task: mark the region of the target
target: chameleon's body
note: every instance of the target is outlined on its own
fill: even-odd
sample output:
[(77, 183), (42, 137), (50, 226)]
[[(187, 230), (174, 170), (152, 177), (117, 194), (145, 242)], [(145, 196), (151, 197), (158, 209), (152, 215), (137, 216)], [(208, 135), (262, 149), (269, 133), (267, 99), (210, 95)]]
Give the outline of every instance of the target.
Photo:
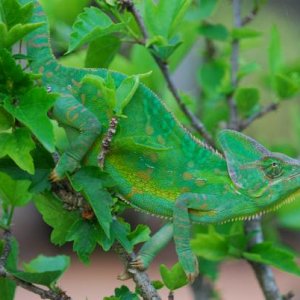
[[(179, 260), (191, 281), (197, 273), (197, 265), (189, 246), (190, 222), (215, 223), (236, 219), (245, 219), (273, 209), (291, 198), (300, 189), (300, 162), (282, 155), (271, 153), (255, 141), (241, 134), (231, 131), (224, 131), (220, 134), (219, 141), (225, 156), (219, 154), (191, 136), (173, 117), (157, 97), (146, 87), (140, 85), (124, 111), (127, 118), (120, 118), (117, 132), (112, 141), (104, 163), (104, 168), (114, 179), (117, 184), (119, 196), (134, 207), (152, 214), (173, 219), (174, 233), (171, 225), (167, 225), (155, 239), (161, 244), (154, 249), (146, 245), (139, 261), (147, 265), (152, 258), (152, 254), (157, 252), (170, 237), (161, 238), (162, 233), (174, 237)], [(78, 129), (80, 133), (63, 156), (54, 171), (54, 177), (59, 178), (75, 169), (95, 142), (101, 140), (107, 131), (109, 122), (113, 115), (109, 105), (95, 89), (83, 88), (79, 82), (89, 73), (104, 78), (108, 75), (106, 69), (80, 69), (63, 67), (57, 63), (52, 54), (49, 44), (48, 28), (45, 24), (28, 37), (28, 53), (34, 60), (31, 66), (32, 70), (42, 73), (42, 84), (60, 95), (53, 110), (54, 117), (63, 125)], [(40, 7), (36, 2), (34, 22), (48, 22)], [(124, 79), (124, 75), (112, 73), (117, 86)], [(90, 163), (97, 164), (96, 159), (91, 158)]]

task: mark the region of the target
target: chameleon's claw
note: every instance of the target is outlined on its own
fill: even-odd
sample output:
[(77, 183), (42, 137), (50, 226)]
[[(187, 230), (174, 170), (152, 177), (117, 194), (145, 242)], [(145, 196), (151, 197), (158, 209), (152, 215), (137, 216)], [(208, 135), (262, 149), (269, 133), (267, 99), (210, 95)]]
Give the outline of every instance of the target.
[(126, 270), (124, 270), (123, 273), (122, 273), (116, 277), (118, 278), (116, 279), (124, 281), (130, 279), (131, 277), (130, 273)]
[(61, 179), (55, 170), (52, 170), (52, 171), (49, 176), (50, 181), (52, 182), (56, 182), (60, 180), (61, 180)]
[(194, 282), (198, 275), (198, 272), (193, 272), (195, 273), (187, 273), (186, 275), (188, 280), (190, 284)]
[(141, 256), (138, 256), (129, 263), (130, 267), (135, 268), (142, 271), (146, 269), (145, 265)]

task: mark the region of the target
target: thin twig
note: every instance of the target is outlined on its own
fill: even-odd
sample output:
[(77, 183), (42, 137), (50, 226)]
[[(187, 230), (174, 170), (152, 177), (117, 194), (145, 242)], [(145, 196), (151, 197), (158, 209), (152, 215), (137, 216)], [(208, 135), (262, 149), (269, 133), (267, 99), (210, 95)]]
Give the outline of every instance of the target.
[(12, 235), (10, 230), (8, 229), (6, 229), (3, 234), (4, 246), (1, 257), (0, 258), (0, 268), (4, 268), (6, 264), (7, 259), (11, 250), (11, 243)]
[(0, 277), (6, 278), (10, 280), (15, 282), (16, 284), (17, 285), (29, 291), (39, 295), (42, 299), (61, 300), (71, 300), (71, 298), (61, 291), (45, 290), (39, 287), (18, 278), (5, 269), (6, 262), (11, 250), (11, 245), (12, 237), (13, 237), (10, 230), (5, 230), (3, 235), (4, 245), (3, 251), (1, 256), (0, 259)]
[(172, 291), (170, 291), (168, 296), (168, 300), (174, 300), (174, 292)]
[[(205, 140), (210, 146), (215, 147), (215, 143), (211, 135), (206, 129), (204, 124), (190, 111), (182, 100), (176, 87), (170, 75), (169, 68), (168, 64), (164, 61), (157, 55), (155, 53), (155, 49), (149, 45), (150, 53), (156, 62), (162, 73), (167, 83), (168, 88), (172, 94), (178, 105), (182, 111), (190, 121), (192, 126)], [(127, 9), (133, 16), (143, 36), (143, 40), (138, 42), (145, 46), (149, 37), (146, 27), (141, 16), (139, 12), (136, 8), (132, 0), (120, 0), (121, 5)]]
[(253, 21), (254, 17), (255, 18), (259, 11), (259, 7), (260, 8), (258, 4), (256, 3), (250, 13), (242, 19), (241, 24), (243, 26), (247, 25), (248, 24)]
[[(266, 300), (282, 300), (282, 297), (278, 288), (276, 284), (274, 276), (272, 271), (270, 267), (263, 264), (254, 262), (248, 261), (252, 267), (255, 273), (265, 297)], [(250, 249), (257, 244), (262, 243), (264, 239), (261, 226), (261, 218), (245, 222), (245, 230), (246, 234), (250, 237), (248, 244), (248, 248)]]
[[(282, 300), (281, 296), (272, 271), (269, 266), (259, 263), (248, 261), (252, 267), (263, 292), (266, 300)], [(258, 118), (277, 108), (277, 106), (273, 104), (267, 107), (251, 117), (247, 121), (242, 121), (238, 119), (236, 104), (232, 93), (228, 100), (230, 111), (230, 117), (229, 128), (237, 130), (241, 130), (245, 128)], [(248, 243), (248, 248), (250, 248), (257, 244), (262, 243), (264, 239), (263, 236), (261, 224), (261, 219), (254, 219), (256, 220), (246, 221), (244, 227), (245, 231), (251, 238)], [(234, 39), (232, 42), (231, 64), (231, 83), (234, 91), (238, 87), (239, 53), (240, 44), (238, 39)], [(234, 28), (240, 28), (243, 24), (241, 18), (241, 0), (232, 0), (234, 15)], [(250, 22), (244, 20), (244, 23)]]
[(278, 109), (279, 103), (271, 103), (263, 108), (259, 111), (251, 116), (247, 119), (240, 122), (239, 126), (239, 130), (242, 131), (252, 124), (255, 120), (264, 116), (270, 112), (274, 111)]
[(6, 271), (5, 270), (2, 276), (13, 281), (19, 286), (29, 291), (38, 295), (43, 299), (60, 300), (71, 300), (71, 297), (67, 296), (64, 291), (58, 291), (58, 292), (50, 290), (45, 290), (37, 286), (20, 279), (16, 277), (10, 273)]
[[(231, 44), (232, 48), (231, 55), (231, 85), (233, 90), (237, 89), (238, 81), (239, 58), (240, 43), (238, 39), (233, 39)], [(237, 130), (238, 128), (238, 122), (237, 106), (234, 97), (234, 93), (231, 93), (228, 98), (228, 102), (230, 115), (229, 124), (229, 128)], [(241, 0), (232, 0), (233, 4), (234, 26), (234, 28), (239, 28), (242, 26), (241, 19)]]
[(135, 268), (130, 267), (130, 262), (134, 260), (135, 260), (136, 256), (135, 253), (128, 254), (122, 246), (118, 243), (114, 246), (115, 253), (116, 252), (121, 259), (122, 261), (127, 275), (132, 278), (136, 285), (139, 289), (142, 296), (144, 300), (161, 300), (161, 298), (154, 287), (153, 286), (149, 278), (147, 273), (144, 271), (140, 271)]

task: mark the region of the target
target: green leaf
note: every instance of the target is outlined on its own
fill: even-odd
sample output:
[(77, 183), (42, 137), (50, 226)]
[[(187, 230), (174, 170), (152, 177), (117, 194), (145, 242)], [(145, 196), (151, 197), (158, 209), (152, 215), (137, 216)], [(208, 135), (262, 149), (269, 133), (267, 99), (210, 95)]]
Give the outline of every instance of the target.
[(188, 282), (187, 278), (180, 264), (181, 263), (177, 263), (170, 269), (168, 269), (164, 264), (160, 265), (160, 272), (163, 282), (168, 289), (173, 291), (187, 284)]
[(209, 230), (209, 234), (205, 233), (197, 234), (195, 238), (191, 241), (191, 245), (194, 253), (197, 255), (209, 260), (216, 261), (220, 261), (228, 258), (229, 252), (229, 246), (227, 237), (216, 232), (214, 228), (210, 226)]
[(167, 39), (171, 38), (182, 19), (191, 2), (190, 0), (173, 0), (171, 6), (169, 0), (161, 0), (157, 2), (150, 0), (145, 0), (144, 5), (143, 18), (145, 22), (146, 27), (151, 37), (157, 36), (161, 36)]
[(55, 244), (60, 246), (64, 244), (68, 241), (68, 237), (71, 227), (82, 218), (79, 213), (74, 211), (68, 211), (63, 208), (63, 203), (52, 195), (48, 193), (44, 195), (36, 195), (33, 199), (36, 207), (41, 214), (45, 222), (53, 228), (51, 235), (51, 242)]
[(103, 36), (122, 31), (125, 25), (120, 23), (116, 24), (115, 25), (112, 21), (107, 15), (97, 8), (93, 7), (88, 7), (90, 8), (85, 8), (84, 12), (78, 16), (76, 21), (73, 26), (73, 31), (71, 34), (70, 42), (68, 52), (69, 53), (86, 43), (91, 42), (98, 39)]
[(132, 293), (129, 289), (128, 287), (123, 285), (119, 288), (116, 288), (115, 291), (115, 295), (113, 296), (108, 297), (104, 297), (104, 300), (139, 300), (139, 298), (136, 293)]
[(199, 79), (201, 87), (209, 94), (211, 93), (215, 95), (218, 91), (224, 78), (226, 70), (226, 68), (225, 64), (221, 61), (214, 61), (210, 62), (204, 63), (200, 69), (199, 75)]
[(255, 88), (238, 88), (236, 91), (235, 97), (237, 104), (237, 106), (239, 113), (245, 116), (250, 115), (251, 111), (259, 102), (260, 95), (259, 94), (259, 90)]
[(240, 28), (234, 28), (231, 33), (232, 38), (234, 39), (238, 39), (255, 38), (261, 36), (262, 34), (261, 32), (251, 28), (247, 27), (244, 27)]
[(47, 93), (45, 89), (40, 87), (36, 87), (31, 89), (24, 94), (15, 99), (15, 103), (6, 99), (4, 106), (7, 111), (11, 113), (14, 117), (27, 126), (33, 133), (37, 138), (49, 152), (54, 152), (54, 142), (55, 144), (54, 138), (53, 127), (51, 122), (47, 115), (48, 110), (52, 107), (56, 99), (57, 95)]
[(62, 255), (57, 256), (53, 257), (47, 257), (40, 254), (38, 257), (27, 264), (24, 264), (24, 271), (16, 271), (10, 272), (16, 277), (27, 282), (44, 285), (50, 287), (57, 281), (69, 266), (70, 262), (69, 257)]
[(286, 205), (281, 208), (277, 211), (278, 219), (280, 226), (295, 230), (299, 230), (300, 228), (300, 197), (298, 196), (293, 202), (288, 205)]
[(90, 256), (94, 250), (98, 242), (99, 238), (99, 229), (96, 225), (91, 222), (81, 219), (80, 219), (69, 229), (69, 233), (67, 237), (68, 241), (74, 241), (73, 245), (73, 249), (77, 254), (81, 261), (86, 264), (89, 263)]
[(276, 26), (273, 26), (271, 30), (271, 38), (268, 50), (269, 56), (269, 64), (271, 76), (273, 76), (280, 70), (282, 63), (282, 56), (281, 43), (280, 39), (279, 32)]
[[(211, 16), (215, 9), (218, 2), (218, 0), (200, 0), (200, 2), (199, 7), (195, 13), (197, 14), (197, 20), (200, 21), (209, 17), (210, 16)], [(199, 3), (199, 0), (198, 1)]]
[(22, 6), (20, 5), (19, 1), (15, 0), (2, 0), (0, 3), (0, 20), (7, 24), (9, 28), (12, 27), (18, 23), (24, 23), (28, 22), (32, 14), (34, 4), (32, 3), (34, 2), (27, 3)]
[(299, 92), (300, 88), (299, 80), (293, 80), (293, 78), (286, 76), (288, 75), (280, 74), (276, 74), (274, 79), (276, 92), (280, 99), (281, 100), (286, 100), (292, 97), (297, 93)]
[(256, 63), (250, 63), (246, 64), (240, 66), (242, 67), (240, 67), (238, 75), (239, 79), (240, 79), (260, 69), (260, 65)]
[[(6, 278), (0, 278), (0, 292), (1, 290), (0, 296), (0, 300), (11, 300), (15, 299), (15, 297), (16, 283)], [(5, 267), (9, 270), (16, 270), (18, 262), (19, 251), (19, 247), (17, 241), (13, 238), (11, 241), (11, 250), (8, 257)]]
[(151, 232), (148, 226), (141, 224), (139, 224), (135, 229), (135, 230), (131, 232), (128, 236), (129, 240), (131, 241), (132, 245), (136, 245), (136, 244), (144, 242), (148, 240), (149, 240)]
[(114, 36), (110, 35), (109, 36), (105, 36), (101, 37), (96, 40), (92, 41), (89, 45), (85, 61), (85, 66), (88, 67), (107, 68), (113, 60), (119, 49), (121, 44), (120, 39)]
[(9, 48), (15, 44), (16, 42), (20, 40), (29, 33), (43, 25), (43, 23), (35, 23), (31, 24), (17, 24), (15, 25), (7, 32), (6, 37), (4, 40), (4, 47)]
[(0, 90), (4, 93), (15, 95), (19, 93), (22, 93), (32, 86), (33, 83), (29, 74), (23, 72), (22, 67), (16, 63), (16, 62), (13, 58), (11, 53), (5, 49), (0, 48)]
[(221, 24), (216, 24), (216, 25), (204, 23), (204, 24), (201, 25), (198, 30), (200, 34), (210, 39), (211, 39), (222, 41), (226, 41), (229, 36), (229, 34), (225, 26)]
[(31, 200), (32, 196), (32, 195), (28, 190), (31, 183), (30, 181), (26, 180), (13, 180), (12, 178), (5, 174), (0, 172), (0, 197), (2, 201), (3, 201), (5, 205), (20, 206), (22, 206), (26, 204)]
[(119, 221), (121, 220), (115, 219), (112, 224), (111, 230), (111, 234), (113, 238), (118, 240), (119, 242), (124, 248), (128, 253), (131, 253), (133, 249), (133, 245), (128, 238), (128, 233), (129, 229), (127, 225), (129, 224), (121, 222)]
[(255, 245), (251, 248), (250, 252), (244, 252), (243, 255), (245, 258), (252, 261), (270, 265), (275, 267), (281, 270), (300, 276), (300, 266), (297, 264), (295, 255), (291, 251), (274, 246), (274, 244), (270, 242), (266, 242)]
[(110, 228), (112, 221), (111, 211), (111, 207), (113, 203), (111, 196), (105, 188), (105, 174), (101, 172), (98, 167), (86, 167), (80, 169), (72, 178), (72, 184), (75, 190), (83, 193), (91, 206), (96, 216), (99, 223), (107, 236), (108, 238), (110, 234)]
[(11, 128), (14, 122), (14, 118), (7, 112), (1, 107), (0, 108), (0, 131), (9, 130), (7, 129)]
[(139, 85), (139, 75), (135, 75), (126, 78), (122, 81), (116, 92), (116, 106), (114, 110), (115, 110), (116, 116), (123, 116), (123, 111), (134, 95)]
[(29, 131), (25, 128), (19, 128), (11, 133), (0, 133), (0, 158), (1, 158), (7, 155), (22, 169), (28, 172), (28, 173), (33, 174), (34, 170), (33, 160), (30, 152), (34, 149), (35, 145), (32, 139)]

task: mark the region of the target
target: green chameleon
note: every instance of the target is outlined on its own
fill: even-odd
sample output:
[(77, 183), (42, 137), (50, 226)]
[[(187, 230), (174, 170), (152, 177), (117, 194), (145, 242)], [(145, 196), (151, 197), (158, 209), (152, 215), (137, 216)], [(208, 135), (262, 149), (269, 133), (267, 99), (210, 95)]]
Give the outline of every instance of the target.
[[(117, 185), (118, 196), (134, 208), (170, 220), (142, 248), (136, 260), (132, 262), (132, 266), (142, 269), (148, 266), (158, 251), (174, 238), (179, 260), (189, 280), (193, 282), (198, 272), (197, 260), (190, 247), (190, 229), (192, 223), (202, 223), (206, 224), (251, 219), (273, 210), (285, 203), (291, 201), (300, 190), (300, 161), (278, 153), (272, 153), (254, 140), (240, 133), (230, 130), (224, 130), (217, 136), (224, 155), (215, 151), (194, 137), (181, 126), (154, 93), (138, 82), (138, 77), (127, 77), (121, 74), (103, 69), (70, 68), (60, 65), (53, 56), (49, 43), (49, 33), (47, 19), (40, 6), (36, 1), (33, 22), (45, 22), (45, 25), (34, 31), (28, 38), (28, 53), (33, 59), (31, 69), (42, 74), (42, 84), (47, 87), (49, 92), (59, 93), (59, 97), (53, 109), (53, 116), (63, 127), (77, 131), (77, 137), (71, 139), (70, 146), (61, 157), (52, 174), (52, 180), (58, 180), (79, 167), (88, 152), (100, 152), (101, 140), (107, 140), (104, 160), (102, 156), (102, 166), (113, 178)], [(116, 95), (111, 95), (112, 90), (109, 86), (114, 84), (117, 88)], [(97, 156), (92, 163), (97, 164)]]

